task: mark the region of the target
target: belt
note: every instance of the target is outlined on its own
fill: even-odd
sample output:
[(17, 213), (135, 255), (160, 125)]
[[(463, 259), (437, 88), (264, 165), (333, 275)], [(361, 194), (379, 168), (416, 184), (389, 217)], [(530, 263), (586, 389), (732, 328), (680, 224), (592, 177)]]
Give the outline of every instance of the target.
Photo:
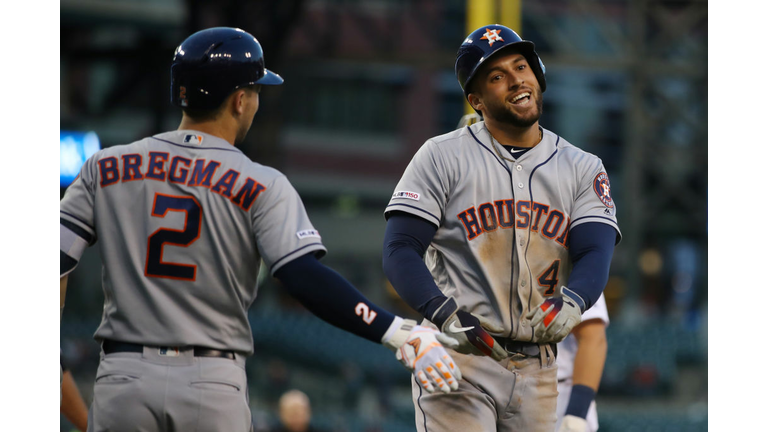
[[(533, 357), (539, 356), (541, 352), (540, 345), (536, 343), (520, 341), (507, 338), (495, 338), (504, 349), (511, 353), (518, 353), (526, 356)], [(550, 346), (556, 358), (557, 355), (557, 343), (549, 343)]]
[[(144, 349), (144, 345), (132, 343), (116, 341), (108, 339), (105, 339), (102, 344), (102, 347), (105, 354), (109, 354), (121, 352), (132, 352), (141, 353)], [(187, 348), (192, 348), (196, 357), (209, 357), (235, 359), (235, 353), (232, 351), (226, 351), (196, 346)], [(159, 346), (153, 348), (164, 349), (172, 349), (176, 347), (165, 347)]]

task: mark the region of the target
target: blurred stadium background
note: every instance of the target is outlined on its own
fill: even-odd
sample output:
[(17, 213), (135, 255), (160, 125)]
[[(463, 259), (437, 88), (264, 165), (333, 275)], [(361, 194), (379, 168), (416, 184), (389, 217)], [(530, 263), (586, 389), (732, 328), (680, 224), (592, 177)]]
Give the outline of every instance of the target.
[[(105, 148), (178, 127), (181, 115), (169, 102), (169, 67), (175, 47), (191, 32), (214, 26), (242, 27), (257, 37), (264, 47), (267, 67), (285, 77), (285, 85), (262, 91), (261, 107), (242, 149), (255, 161), (283, 170), (298, 190), (329, 251), (324, 262), (340, 272), (371, 299), (402, 315), (418, 318), (390, 287), (381, 269), (381, 249), (385, 223), (382, 212), (402, 171), (415, 151), (427, 138), (453, 130), (466, 107), (452, 69), (457, 49), (479, 11), (489, 11), (535, 43), (548, 72), (542, 124), (578, 146), (601, 157), (611, 177), (623, 240), (616, 250), (606, 296), (611, 316), (608, 358), (597, 399), (601, 431), (707, 431), (707, 1), (687, 0), (366, 0), (205, 1), (201, 0), (60, 0), (61, 130), (94, 131)], [(328, 326), (290, 299), (268, 275), (263, 275), (259, 297), (250, 312), (257, 352), (249, 361), (250, 401), (257, 430), (268, 430), (276, 421), (276, 401), (285, 390), (297, 388), (310, 395), (313, 425), (328, 431), (415, 431), (408, 374), (386, 349)], [(61, 328), (61, 350), (89, 404), (100, 350), (92, 337), (101, 316), (100, 262), (96, 248), (90, 248), (72, 276)], [(62, 416), (61, 431), (73, 428)]]

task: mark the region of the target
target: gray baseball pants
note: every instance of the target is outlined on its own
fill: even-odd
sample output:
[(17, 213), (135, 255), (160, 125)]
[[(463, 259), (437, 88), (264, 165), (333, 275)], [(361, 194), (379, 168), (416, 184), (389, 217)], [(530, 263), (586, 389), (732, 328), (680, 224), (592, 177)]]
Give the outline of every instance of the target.
[(245, 367), (245, 358), (236, 353), (236, 359), (201, 357), (195, 357), (192, 349), (170, 350), (161, 350), (157, 347), (144, 347), (142, 353), (120, 352), (105, 355), (103, 351), (94, 386), (94, 396), (88, 419), (88, 432), (124, 432), (194, 431), (205, 432), (218, 431), (247, 432), (252, 430)]
[(498, 362), (487, 356), (465, 355), (446, 348), (461, 370), (463, 378), (460, 382), (458, 391), (445, 394), (438, 392), (427, 394), (414, 380), (412, 387), (417, 431), (422, 432), (449, 432), (453, 431), (474, 432), (553, 432), (556, 424), (557, 388), (557, 368), (554, 354), (548, 345), (541, 345), (540, 356), (528, 357), (518, 353)]

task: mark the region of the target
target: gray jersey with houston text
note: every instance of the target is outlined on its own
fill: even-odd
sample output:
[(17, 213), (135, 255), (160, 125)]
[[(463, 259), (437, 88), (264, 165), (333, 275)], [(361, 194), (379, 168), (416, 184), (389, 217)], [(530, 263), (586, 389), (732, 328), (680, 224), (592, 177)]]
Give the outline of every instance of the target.
[(483, 121), (473, 125), (428, 140), (414, 156), (398, 184), (385, 212), (402, 211), (418, 216), (436, 225), (438, 229), (426, 253), (425, 261), (437, 285), (446, 296), (454, 296), (462, 309), (484, 316), (506, 330), (499, 336), (534, 342), (532, 329), (524, 316), (562, 285), (567, 286), (572, 265), (568, 251), (570, 228), (586, 222), (606, 223), (619, 231), (607, 174), (600, 159), (572, 145), (554, 133), (543, 128), (543, 140), (516, 160), (490, 135)]
[(284, 264), (308, 252), (323, 254), (325, 250), (319, 235), (312, 225), (299, 196), (284, 175), (275, 169), (252, 162), (241, 151), (220, 138), (195, 131), (173, 131), (140, 140), (128, 145), (110, 147), (100, 151), (88, 160), (60, 203), (61, 217), (96, 236), (103, 263), (102, 281), (105, 298), (102, 321), (96, 332), (96, 339), (106, 338), (148, 345), (177, 346), (196, 345), (251, 354), (254, 344), (246, 312), (257, 295), (257, 278), (262, 258), (272, 274)]

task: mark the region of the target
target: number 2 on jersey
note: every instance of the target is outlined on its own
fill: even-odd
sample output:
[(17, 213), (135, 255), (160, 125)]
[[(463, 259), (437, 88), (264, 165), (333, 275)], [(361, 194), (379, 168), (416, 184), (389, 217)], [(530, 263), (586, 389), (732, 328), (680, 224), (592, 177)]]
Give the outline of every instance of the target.
[(366, 324), (370, 325), (377, 316), (376, 312), (369, 309), (368, 305), (360, 301), (355, 308), (356, 315), (361, 316), (363, 320)]
[(195, 265), (166, 262), (162, 261), (163, 247), (167, 244), (184, 247), (188, 247), (199, 238), (202, 222), (202, 209), (199, 203), (192, 196), (175, 196), (156, 193), (151, 214), (154, 217), (164, 218), (169, 211), (185, 212), (184, 230), (177, 230), (166, 228), (159, 228), (148, 237), (145, 276), (152, 277), (167, 278), (191, 281), (195, 281), (197, 266)]

